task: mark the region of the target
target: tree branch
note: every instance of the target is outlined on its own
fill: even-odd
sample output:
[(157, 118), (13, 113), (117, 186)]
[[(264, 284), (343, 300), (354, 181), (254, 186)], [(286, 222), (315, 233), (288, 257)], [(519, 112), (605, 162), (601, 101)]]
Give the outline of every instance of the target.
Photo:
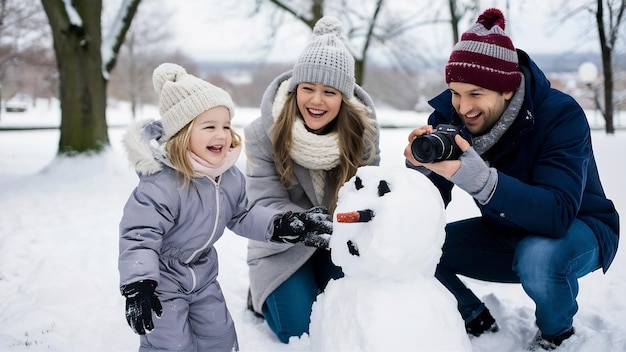
[(119, 10), (109, 33), (103, 43), (103, 74), (107, 77), (110, 72), (114, 67), (117, 59), (117, 55), (124, 41), (124, 39), (141, 0), (124, 0)]

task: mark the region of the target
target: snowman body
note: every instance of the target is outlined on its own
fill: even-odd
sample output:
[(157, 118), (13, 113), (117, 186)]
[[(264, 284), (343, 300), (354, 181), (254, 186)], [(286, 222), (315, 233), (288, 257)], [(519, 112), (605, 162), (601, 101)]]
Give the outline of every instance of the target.
[[(430, 180), (417, 171), (405, 168), (390, 168), (366, 166), (358, 169), (356, 175), (341, 188), (335, 213), (334, 228), (329, 245), (333, 262), (342, 267), (345, 277), (330, 282), (313, 306), (310, 329), (310, 347), (312, 351), (471, 351), (471, 346), (454, 298), (434, 276), (445, 236), (445, 209), (439, 192)], [(342, 222), (347, 218), (356, 218), (355, 211), (361, 211), (361, 222)], [(365, 209), (368, 215), (362, 216)]]

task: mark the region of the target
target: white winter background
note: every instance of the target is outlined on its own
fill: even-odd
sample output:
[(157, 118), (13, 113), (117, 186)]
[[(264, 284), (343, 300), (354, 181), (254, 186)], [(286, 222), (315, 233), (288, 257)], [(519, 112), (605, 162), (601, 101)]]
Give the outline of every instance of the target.
[[(119, 140), (130, 119), (129, 109), (125, 104), (110, 102), (108, 109), (111, 146), (102, 156), (70, 158), (56, 158), (59, 130), (0, 131), (0, 351), (137, 351), (138, 339), (127, 325), (124, 316), (124, 300), (118, 290), (117, 256), (118, 252), (118, 224), (125, 201), (137, 182), (137, 177), (128, 165)], [(606, 276), (597, 271), (580, 280), (579, 311), (574, 320), (577, 333), (558, 350), (565, 351), (626, 351), (624, 328), (626, 324), (626, 257), (621, 249)], [(245, 258), (247, 240), (228, 231), (217, 244), (220, 261), (219, 279), (237, 328), (241, 351), (308, 351), (310, 343), (308, 336), (293, 339), (288, 345), (278, 342), (265, 323), (247, 310), (245, 304), (248, 282)], [(474, 351), (522, 351), (535, 332), (533, 304), (518, 285), (489, 283), (467, 280), (469, 286), (485, 301), (501, 327), (501, 332), (470, 340)], [(594, 128), (593, 143), (605, 191), (622, 213), (626, 207), (625, 167), (623, 163), (626, 146), (626, 132), (619, 129), (615, 135), (606, 135), (601, 128)], [(378, 114), (382, 123), (398, 127), (383, 129), (381, 134), (382, 166), (404, 165), (403, 150), (410, 127), (423, 125), (427, 116), (408, 111), (381, 110)], [(41, 101), (24, 113), (1, 113), (0, 127), (23, 126), (59, 126), (58, 102)], [(465, 194), (457, 192), (447, 212), (448, 221), (477, 215), (477, 209)], [(257, 109), (237, 109), (233, 123), (239, 131), (259, 113)], [(442, 340), (454, 332), (443, 331), (415, 331), (414, 339), (406, 342), (406, 351), (420, 351), (420, 338), (424, 333), (440, 335)], [(144, 107), (139, 118), (157, 117), (155, 108)], [(428, 305), (430, 297), (425, 295), (414, 298), (413, 305)], [(396, 205), (421, 210), (417, 194), (413, 202)], [(591, 123), (598, 124), (595, 112), (589, 112)], [(363, 339), (385, 339), (385, 336), (363, 336)], [(237, 166), (245, 167), (244, 153)], [(405, 309), (384, 301), (392, 309)], [(404, 324), (392, 319), (387, 324)]]

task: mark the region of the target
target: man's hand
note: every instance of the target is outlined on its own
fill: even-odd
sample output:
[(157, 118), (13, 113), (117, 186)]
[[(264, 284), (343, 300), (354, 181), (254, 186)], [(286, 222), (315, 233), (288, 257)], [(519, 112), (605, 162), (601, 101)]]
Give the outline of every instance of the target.
[[(411, 131), (408, 138), (409, 142), (404, 151), (404, 155), (410, 163), (416, 166), (423, 166), (447, 179), (449, 179), (457, 172), (461, 165), (461, 160), (447, 160), (429, 163), (422, 163), (418, 161), (413, 157), (411, 149), (411, 144), (416, 137), (426, 134), (432, 133), (434, 130), (432, 126), (426, 125)], [(468, 150), (470, 146), (468, 142), (458, 134), (455, 137), (455, 141), (461, 150), (464, 152)]]

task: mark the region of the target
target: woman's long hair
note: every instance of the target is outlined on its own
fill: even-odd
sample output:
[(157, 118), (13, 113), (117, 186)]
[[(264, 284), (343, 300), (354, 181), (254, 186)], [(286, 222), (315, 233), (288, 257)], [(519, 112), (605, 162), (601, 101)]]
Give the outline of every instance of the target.
[[(368, 164), (374, 159), (376, 152), (376, 130), (375, 121), (369, 118), (370, 112), (368, 108), (342, 97), (342, 102), (337, 118), (333, 121), (334, 127), (330, 132), (336, 132), (338, 137), (340, 159), (338, 165), (330, 171), (333, 177), (327, 178), (334, 183), (326, 186), (333, 192), (330, 203), (326, 205), (332, 213), (335, 209), (339, 190), (343, 184), (355, 175), (357, 168)], [(293, 137), (292, 132), (294, 123), (297, 118), (301, 118), (297, 107), (296, 92), (290, 92), (273, 128), (273, 148), (275, 165), (282, 185), (287, 189), (294, 185), (293, 170), (293, 161), (290, 155), (292, 147)]]
[[(194, 175), (194, 171), (188, 156), (191, 131), (195, 118), (167, 141), (165, 148), (168, 158), (174, 167), (182, 177), (182, 182), (185, 187), (190, 183)], [(232, 142), (230, 148), (235, 148), (241, 144), (241, 137), (231, 127), (230, 131), (232, 138)]]

